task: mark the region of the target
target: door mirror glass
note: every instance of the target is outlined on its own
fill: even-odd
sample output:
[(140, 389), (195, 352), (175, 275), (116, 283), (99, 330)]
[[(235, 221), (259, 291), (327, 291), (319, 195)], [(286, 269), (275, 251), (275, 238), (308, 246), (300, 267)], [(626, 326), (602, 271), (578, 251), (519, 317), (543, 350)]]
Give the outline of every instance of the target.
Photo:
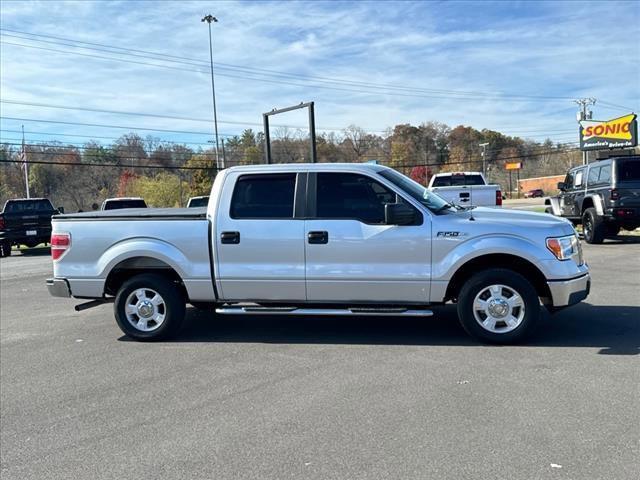
[(385, 223), (388, 225), (410, 225), (416, 222), (416, 211), (411, 207), (402, 203), (385, 204)]
[(558, 182), (557, 185), (558, 190), (563, 191), (566, 189), (566, 185), (565, 182)]

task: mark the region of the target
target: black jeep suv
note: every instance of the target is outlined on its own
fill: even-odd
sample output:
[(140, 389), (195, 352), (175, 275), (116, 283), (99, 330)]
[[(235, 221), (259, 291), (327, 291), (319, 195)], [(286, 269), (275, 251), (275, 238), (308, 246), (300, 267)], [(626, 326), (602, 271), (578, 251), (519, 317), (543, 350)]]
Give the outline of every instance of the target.
[(546, 212), (569, 219), (575, 224), (582, 224), (584, 236), (587, 243), (602, 243), (605, 238), (617, 235), (621, 228), (632, 230), (640, 227), (640, 155), (613, 157), (570, 169), (563, 182), (558, 183), (559, 195), (545, 200)]

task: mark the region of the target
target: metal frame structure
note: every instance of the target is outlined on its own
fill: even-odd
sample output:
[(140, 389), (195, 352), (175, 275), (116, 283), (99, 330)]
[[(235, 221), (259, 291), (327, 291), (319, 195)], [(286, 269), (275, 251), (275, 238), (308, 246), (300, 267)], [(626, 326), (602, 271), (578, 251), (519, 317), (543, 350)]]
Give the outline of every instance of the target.
[(269, 112), (263, 113), (264, 132), (265, 140), (265, 160), (266, 164), (272, 164), (271, 145), (269, 122), (269, 117), (275, 115), (303, 108), (308, 108), (309, 112), (309, 126), (311, 150), (311, 159), (312, 163), (317, 163), (316, 142), (315, 119), (314, 101), (293, 106), (280, 109), (274, 109)]

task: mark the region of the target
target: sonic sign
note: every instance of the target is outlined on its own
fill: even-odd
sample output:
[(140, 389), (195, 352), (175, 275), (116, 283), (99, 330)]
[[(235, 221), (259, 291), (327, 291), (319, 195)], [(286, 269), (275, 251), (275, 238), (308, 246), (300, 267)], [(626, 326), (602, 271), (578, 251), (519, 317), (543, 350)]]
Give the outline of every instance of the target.
[(614, 148), (634, 147), (638, 144), (637, 139), (637, 123), (636, 114), (630, 114), (621, 117), (606, 121), (602, 121), (584, 120), (580, 121), (580, 147), (582, 151)]

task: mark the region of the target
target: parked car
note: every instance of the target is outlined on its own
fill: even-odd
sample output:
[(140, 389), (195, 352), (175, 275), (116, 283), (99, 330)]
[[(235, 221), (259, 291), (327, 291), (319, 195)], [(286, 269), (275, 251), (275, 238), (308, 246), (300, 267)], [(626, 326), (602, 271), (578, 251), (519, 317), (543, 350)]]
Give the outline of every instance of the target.
[(602, 243), (605, 238), (615, 236), (619, 233), (620, 229), (633, 230), (640, 227), (640, 156), (618, 156), (594, 162), (588, 165), (578, 166), (569, 170), (563, 182), (557, 183), (560, 194), (546, 200), (546, 212), (551, 214), (569, 219), (576, 225), (582, 224), (584, 238), (587, 243)]
[(500, 186), (487, 184), (486, 180), (483, 174), (479, 172), (457, 172), (453, 173), (440, 173), (433, 176), (430, 180), (428, 188), (430, 191), (435, 192), (447, 201), (464, 206), (501, 206), (503, 198)]
[(533, 189), (524, 193), (524, 198), (540, 198), (544, 197), (544, 191), (541, 189)]
[(215, 305), (216, 313), (232, 315), (309, 315), (432, 316), (431, 306), (454, 300), (463, 327), (476, 338), (489, 342), (510, 343), (524, 339), (538, 320), (541, 302), (554, 309), (578, 303), (589, 294), (590, 276), (572, 223), (541, 213), (458, 207), (394, 170), (373, 164), (283, 164), (233, 167), (217, 173), (206, 213), (197, 209), (155, 209), (132, 211), (89, 212), (54, 217), (52, 241), (53, 277), (46, 281), (51, 295), (95, 300), (75, 308), (82, 309), (113, 300), (116, 321), (124, 333), (138, 340), (154, 340), (175, 335), (185, 315), (186, 303)]
[(118, 209), (139, 208), (147, 208), (146, 202), (142, 198), (138, 197), (120, 197), (116, 198), (111, 198), (104, 200), (99, 210), (114, 210)]
[(7, 200), (0, 215), (0, 256), (5, 257), (11, 255), (11, 249), (13, 245), (25, 245), (30, 248), (34, 247), (41, 243), (49, 243), (51, 234), (51, 217), (60, 212), (54, 208), (49, 200), (45, 198), (27, 198)]
[(210, 196), (195, 196), (197, 197), (193, 197), (189, 198), (187, 205), (187, 208), (206, 207), (208, 204)]

